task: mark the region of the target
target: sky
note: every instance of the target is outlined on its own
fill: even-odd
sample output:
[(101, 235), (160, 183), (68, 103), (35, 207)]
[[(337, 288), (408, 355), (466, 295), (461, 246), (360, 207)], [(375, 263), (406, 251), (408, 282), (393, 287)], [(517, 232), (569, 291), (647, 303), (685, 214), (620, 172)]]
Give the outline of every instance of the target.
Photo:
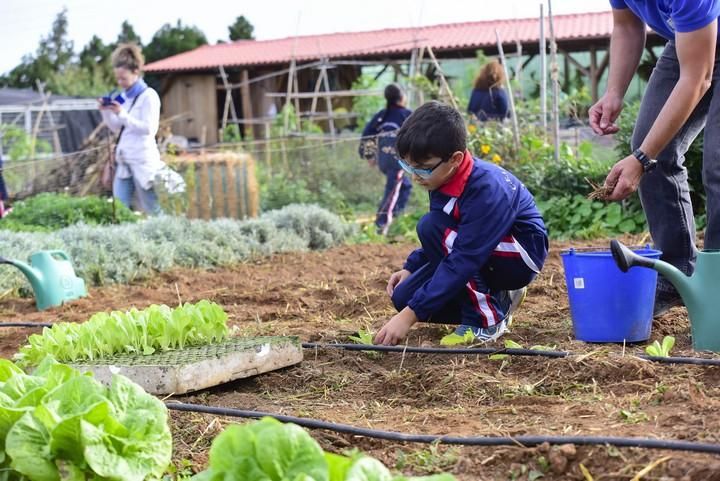
[[(220, 39), (227, 40), (228, 32), (227, 28), (237, 16), (244, 15), (255, 27), (255, 38), (262, 40), (292, 36), (349, 31), (358, 31), (397, 27), (412, 27), (444, 23), (511, 18), (537, 17), (541, 0), (259, 0), (124, 0), (119, 2), (102, 0), (0, 0), (0, 73), (5, 73), (20, 63), (23, 55), (35, 52), (40, 38), (49, 34), (55, 16), (66, 6), (68, 13), (69, 35), (78, 53), (94, 34), (107, 43), (116, 40), (122, 21), (129, 20), (145, 44), (164, 23), (174, 23), (180, 18), (184, 24), (195, 25), (204, 32), (211, 44)], [(552, 0), (553, 13), (560, 14), (609, 10), (609, 0)]]

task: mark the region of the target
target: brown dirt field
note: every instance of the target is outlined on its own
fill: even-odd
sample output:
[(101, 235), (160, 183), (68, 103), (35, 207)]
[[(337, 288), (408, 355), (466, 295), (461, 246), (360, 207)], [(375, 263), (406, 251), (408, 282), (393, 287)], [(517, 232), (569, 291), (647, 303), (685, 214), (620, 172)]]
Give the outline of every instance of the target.
[[(631, 356), (643, 353), (644, 345), (587, 344), (574, 340), (559, 253), (563, 245), (555, 245), (543, 273), (531, 286), (528, 299), (517, 314), (511, 332), (504, 337), (526, 346), (541, 344), (586, 355), (562, 359), (519, 357), (498, 361), (482, 356), (428, 355), (391, 353), (379, 355), (333, 350), (306, 351), (301, 365), (177, 398), (182, 401), (286, 414), (399, 432), (464, 436), (571, 435), (649, 437), (720, 443), (720, 368), (653, 364)], [(51, 311), (36, 312), (33, 299), (0, 299), (0, 321), (83, 321), (96, 311), (210, 299), (222, 304), (241, 335), (299, 335), (302, 341), (343, 342), (360, 328), (377, 328), (394, 313), (384, 290), (388, 275), (399, 267), (412, 246), (367, 244), (341, 247), (322, 252), (281, 255), (215, 271), (178, 270), (135, 285), (91, 289), (91, 296)], [(433, 446), (376, 440), (322, 431), (311, 432), (325, 449), (338, 452), (356, 447), (382, 460), (393, 470), (416, 475), (447, 471), (461, 480), (533, 480), (584, 480), (581, 464), (595, 480), (629, 480), (654, 461), (662, 461), (641, 479), (670, 480), (720, 480), (720, 457), (702, 454), (604, 446), (477, 447)], [(238, 420), (197, 414), (172, 412), (176, 465), (202, 470), (211, 440), (224, 425)], [(654, 323), (652, 340), (671, 334), (678, 340), (672, 355), (692, 355), (686, 311), (679, 307)], [(10, 357), (35, 329), (7, 328), (0, 330), (0, 355)], [(447, 326), (421, 324), (410, 333), (409, 345), (437, 345)], [(587, 245), (608, 245), (603, 241)]]

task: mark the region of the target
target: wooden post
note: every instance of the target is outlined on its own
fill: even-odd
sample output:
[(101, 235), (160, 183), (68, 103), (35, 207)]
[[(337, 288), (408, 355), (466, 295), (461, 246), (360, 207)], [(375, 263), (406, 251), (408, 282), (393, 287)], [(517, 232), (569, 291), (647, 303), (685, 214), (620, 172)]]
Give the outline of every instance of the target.
[(325, 98), (326, 106), (328, 117), (328, 127), (330, 131), (331, 136), (334, 140), (335, 134), (335, 130), (333, 109), (332, 105), (331, 94), (327, 72), (325, 65), (322, 71), (322, 75), (324, 80), (325, 90)]
[(289, 128), (289, 112), (287, 108), (290, 103), (292, 90), (293, 88), (295, 72), (296, 65), (295, 60), (293, 55), (290, 65), (288, 75), (286, 94), (286, 99), (283, 107), (284, 113), (284, 135), (287, 135)]
[(265, 160), (268, 170), (268, 175), (272, 177), (272, 169), (271, 146), (270, 140), (271, 128), (271, 123), (268, 121), (264, 121), (264, 137), (265, 143), (264, 141), (265, 151)]
[(498, 51), (500, 56), (506, 79), (506, 86), (510, 107), (513, 130), (513, 135), (515, 152), (517, 153), (520, 147), (519, 130), (516, 111), (515, 112), (514, 96), (512, 90), (510, 79), (508, 73), (507, 66), (501, 39), (498, 30), (495, 29)]
[[(247, 69), (243, 69), (241, 75), (241, 80), (242, 84), (241, 89), (241, 96), (243, 112), (243, 118), (247, 120), (252, 120), (253, 116), (252, 102), (250, 93), (249, 74)], [(247, 139), (247, 130), (253, 131), (253, 127), (252, 124), (245, 124), (245, 135)]]
[(557, 57), (557, 45), (555, 36), (552, 12), (552, 0), (548, 0), (548, 13), (550, 34), (551, 56), (551, 63), (550, 67), (553, 93), (552, 122), (554, 145), (555, 161), (559, 162), (560, 143), (559, 138), (559, 83)]
[(234, 104), (232, 94), (232, 87), (228, 80), (227, 75), (222, 64), (219, 67), (220, 74), (226, 93), (225, 102), (222, 125), (222, 129), (223, 135), (227, 124), (228, 111), (230, 112), (232, 120), (234, 125), (239, 126), (237, 114)]
[[(571, 55), (569, 52), (565, 52), (563, 56), (564, 61), (563, 76), (563, 88), (566, 92), (570, 90), (571, 78), (571, 70), (570, 65), (571, 61), (576, 68), (580, 65)], [(582, 68), (578, 70), (582, 72)], [(558, 79), (559, 77), (559, 71), (558, 73)]]
[(599, 81), (598, 76), (597, 53), (595, 46), (590, 46), (590, 66), (589, 73), (591, 85), (591, 95), (593, 103), (597, 102), (598, 98), (598, 85)]
[(323, 77), (323, 72), (325, 68), (325, 64), (320, 66), (318, 76), (315, 85), (314, 90), (314, 94), (312, 100), (310, 114), (311, 112), (311, 116), (315, 114), (317, 106), (318, 100), (318, 95), (323, 82), (322, 83)]
[[(52, 111), (49, 111), (48, 114), (49, 123), (52, 129), (53, 143), (53, 149), (55, 154), (58, 155), (62, 154), (62, 150), (59, 135), (53, 118)], [(44, 88), (45, 84), (36, 79), (36, 83), (39, 92), (41, 96), (45, 99), (49, 100), (50, 96), (51, 96), (50, 92), (45, 92)]]
[(520, 40), (516, 40), (516, 64), (515, 79), (517, 83), (518, 89), (518, 94), (519, 98), (523, 98), (522, 77), (523, 62), (522, 61), (522, 44)]
[(547, 135), (547, 75), (546, 56), (547, 44), (546, 46), (545, 31), (544, 6), (541, 2), (540, 7), (540, 42), (539, 46), (540, 58), (540, 94), (541, 116), (541, 124), (544, 135)]

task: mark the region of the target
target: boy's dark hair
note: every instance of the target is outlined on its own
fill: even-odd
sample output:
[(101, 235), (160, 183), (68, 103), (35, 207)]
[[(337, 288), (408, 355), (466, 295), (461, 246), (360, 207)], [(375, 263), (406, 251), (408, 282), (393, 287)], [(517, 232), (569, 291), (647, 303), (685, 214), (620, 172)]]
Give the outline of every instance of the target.
[(466, 148), (466, 126), (460, 113), (455, 109), (437, 101), (431, 101), (421, 106), (410, 115), (397, 133), (396, 147), (400, 158), (409, 158), (413, 161), (423, 161), (433, 157), (438, 157), (443, 161), (447, 161), (457, 151), (463, 152)]

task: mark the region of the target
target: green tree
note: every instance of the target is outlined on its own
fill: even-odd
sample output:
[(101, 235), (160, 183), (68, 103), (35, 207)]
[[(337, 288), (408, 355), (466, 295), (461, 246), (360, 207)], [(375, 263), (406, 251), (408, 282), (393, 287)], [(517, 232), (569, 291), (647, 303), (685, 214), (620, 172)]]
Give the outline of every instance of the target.
[(253, 34), (254, 27), (243, 15), (239, 15), (236, 19), (234, 23), (228, 27), (230, 40), (234, 41), (244, 39), (254, 40)]
[(23, 57), (21, 64), (11, 70), (7, 76), (2, 79), (1, 83), (5, 86), (20, 88), (36, 88), (36, 81), (48, 82), (54, 74), (61, 75), (70, 67), (74, 54), (72, 41), (68, 40), (68, 32), (67, 9), (63, 8), (54, 20), (50, 34), (46, 37), (42, 38), (35, 55), (28, 54)]
[(141, 38), (139, 36), (135, 31), (133, 27), (129, 22), (130, 21), (125, 20), (122, 24), (120, 33), (117, 39), (116, 44), (125, 43), (135, 43), (140, 46), (142, 46)]
[(154, 35), (149, 44), (145, 47), (144, 52), (146, 59), (148, 63), (172, 56), (207, 44), (207, 40), (204, 34), (201, 30), (194, 26), (183, 25), (179, 18), (176, 25), (166, 24), (158, 31)]

